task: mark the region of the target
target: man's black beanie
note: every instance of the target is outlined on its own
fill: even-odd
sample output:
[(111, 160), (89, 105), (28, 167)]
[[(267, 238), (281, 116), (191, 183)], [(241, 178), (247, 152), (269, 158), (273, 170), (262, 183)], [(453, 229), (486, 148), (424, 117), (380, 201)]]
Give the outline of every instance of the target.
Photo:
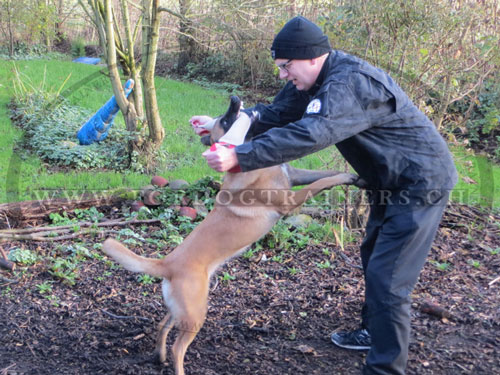
[(331, 47), (328, 38), (316, 24), (301, 16), (297, 16), (287, 22), (281, 30), (276, 36), (271, 47), (272, 59), (311, 59), (322, 55), (331, 51)]

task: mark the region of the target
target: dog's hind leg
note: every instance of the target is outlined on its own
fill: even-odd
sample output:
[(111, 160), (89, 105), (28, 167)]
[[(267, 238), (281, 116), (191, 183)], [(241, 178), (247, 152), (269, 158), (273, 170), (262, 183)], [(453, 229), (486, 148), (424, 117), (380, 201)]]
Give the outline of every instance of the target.
[(285, 200), (285, 204), (280, 209), (281, 214), (286, 214), (290, 212), (301, 205), (307, 200), (318, 194), (322, 191), (342, 184), (351, 184), (357, 181), (360, 177), (349, 173), (340, 173), (332, 176), (320, 179), (312, 183), (297, 191), (291, 191)]
[(158, 327), (158, 333), (156, 343), (155, 354), (156, 360), (160, 363), (166, 362), (166, 339), (170, 331), (174, 324), (174, 320), (171, 313), (168, 313), (161, 321)]
[(199, 270), (191, 271), (184, 270), (183, 277), (172, 280), (171, 285), (171, 296), (175, 301), (176, 311), (172, 313), (175, 314), (175, 327), (179, 330), (178, 335), (172, 347), (172, 351), (175, 370), (176, 375), (184, 375), (184, 357), (189, 346), (194, 339), (201, 328), (205, 320), (207, 310), (208, 288), (208, 275)]
[(284, 164), (291, 184), (293, 186), (299, 186), (303, 185), (310, 184), (320, 179), (333, 176), (342, 173), (338, 171), (326, 170), (311, 170), (294, 168), (287, 164)]

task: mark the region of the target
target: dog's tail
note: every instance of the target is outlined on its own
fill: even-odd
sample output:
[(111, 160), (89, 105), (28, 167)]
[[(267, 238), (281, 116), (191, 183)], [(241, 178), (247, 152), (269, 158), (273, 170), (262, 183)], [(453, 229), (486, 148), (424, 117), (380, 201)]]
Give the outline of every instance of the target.
[(145, 273), (155, 277), (164, 278), (168, 278), (166, 266), (164, 259), (155, 259), (143, 257), (136, 254), (119, 242), (113, 239), (109, 238), (103, 243), (103, 251), (126, 269), (133, 272), (141, 273)]

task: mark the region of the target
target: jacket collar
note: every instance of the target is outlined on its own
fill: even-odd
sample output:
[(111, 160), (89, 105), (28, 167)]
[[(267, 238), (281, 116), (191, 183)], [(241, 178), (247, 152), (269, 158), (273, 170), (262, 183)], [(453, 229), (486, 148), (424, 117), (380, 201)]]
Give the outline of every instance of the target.
[(314, 96), (322, 85), (324, 81), (330, 66), (331, 62), (336, 54), (336, 51), (332, 50), (329, 54), (327, 58), (325, 60), (321, 70), (315, 83), (307, 92), (309, 95)]

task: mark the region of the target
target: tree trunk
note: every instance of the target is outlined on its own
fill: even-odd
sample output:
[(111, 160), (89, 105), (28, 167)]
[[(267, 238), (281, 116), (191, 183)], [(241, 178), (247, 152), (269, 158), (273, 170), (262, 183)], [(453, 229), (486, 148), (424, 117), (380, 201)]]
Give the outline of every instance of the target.
[[(164, 131), (159, 114), (154, 79), (159, 33), (159, 0), (142, 0), (142, 15), (132, 32), (128, 7), (129, 0), (119, 0), (125, 32), (123, 37), (116, 26), (116, 18), (113, 12), (112, 0), (87, 0), (91, 11), (83, 4), (83, 0), (78, 0), (83, 9), (92, 20), (99, 34), (100, 44), (104, 50), (114, 94), (125, 119), (127, 130), (136, 134), (136, 138), (131, 145), (134, 150), (148, 151), (143, 138), (137, 130), (139, 120), (149, 128), (149, 144), (154, 147), (160, 145), (164, 137)], [(130, 75), (135, 84), (132, 96), (127, 100), (124, 95), (119, 73), (118, 57), (125, 74)], [(142, 60), (140, 64), (136, 64), (134, 45), (140, 26), (142, 26)]]
[(7, 21), (9, 36), (9, 54), (11, 57), (14, 53), (14, 39), (12, 21), (12, 0), (7, 0), (7, 6), (6, 4), (7, 10)]
[(133, 36), (132, 32), (128, 7), (128, 0), (121, 0), (123, 22), (125, 27), (126, 41), (126, 53), (128, 57), (128, 63), (131, 76), (135, 83), (134, 90), (132, 93), (133, 97), (134, 106), (138, 117), (142, 119), (144, 117), (143, 104), (143, 97), (142, 80), (139, 68), (136, 66), (134, 44), (135, 32)]
[(104, 20), (104, 6), (101, 0), (87, 0), (91, 10), (90, 12), (84, 4), (82, 0), (77, 0), (87, 15), (92, 21), (98, 33), (100, 46), (103, 52), (104, 58), (107, 62), (108, 58), (108, 50), (107, 52), (108, 41), (106, 37), (105, 25)]
[(191, 6), (191, 0), (179, 0), (180, 17), (179, 26), (180, 34), (178, 38), (180, 50), (178, 61), (178, 72), (182, 74), (186, 73), (186, 65), (190, 62), (195, 62), (197, 53), (197, 44), (194, 38), (194, 31), (192, 22), (189, 18), (189, 14), (188, 13)]
[(439, 109), (434, 119), (435, 124), (437, 129), (440, 130), (442, 124), (445, 116), (447, 112), (447, 109), (449, 105), (451, 96), (451, 91), (450, 86), (451, 78), (449, 74), (444, 77), (445, 85), (443, 90), (443, 94), (440, 101), (439, 105)]
[(158, 108), (154, 78), (158, 44), (159, 36), (159, 0), (143, 0), (144, 17), (143, 20), (143, 75), (144, 97), (146, 113), (149, 131), (149, 141), (156, 147), (160, 145), (163, 140), (165, 133), (161, 121)]
[[(126, 126), (129, 131), (135, 132), (137, 128), (137, 115), (134, 106), (126, 99), (120, 78), (117, 63), (115, 43), (108, 43), (107, 50), (108, 59), (107, 63), (114, 94), (118, 105), (124, 116)], [(105, 5), (105, 17), (106, 35), (108, 41), (115, 41), (114, 26), (112, 11), (111, 0), (106, 0)]]

